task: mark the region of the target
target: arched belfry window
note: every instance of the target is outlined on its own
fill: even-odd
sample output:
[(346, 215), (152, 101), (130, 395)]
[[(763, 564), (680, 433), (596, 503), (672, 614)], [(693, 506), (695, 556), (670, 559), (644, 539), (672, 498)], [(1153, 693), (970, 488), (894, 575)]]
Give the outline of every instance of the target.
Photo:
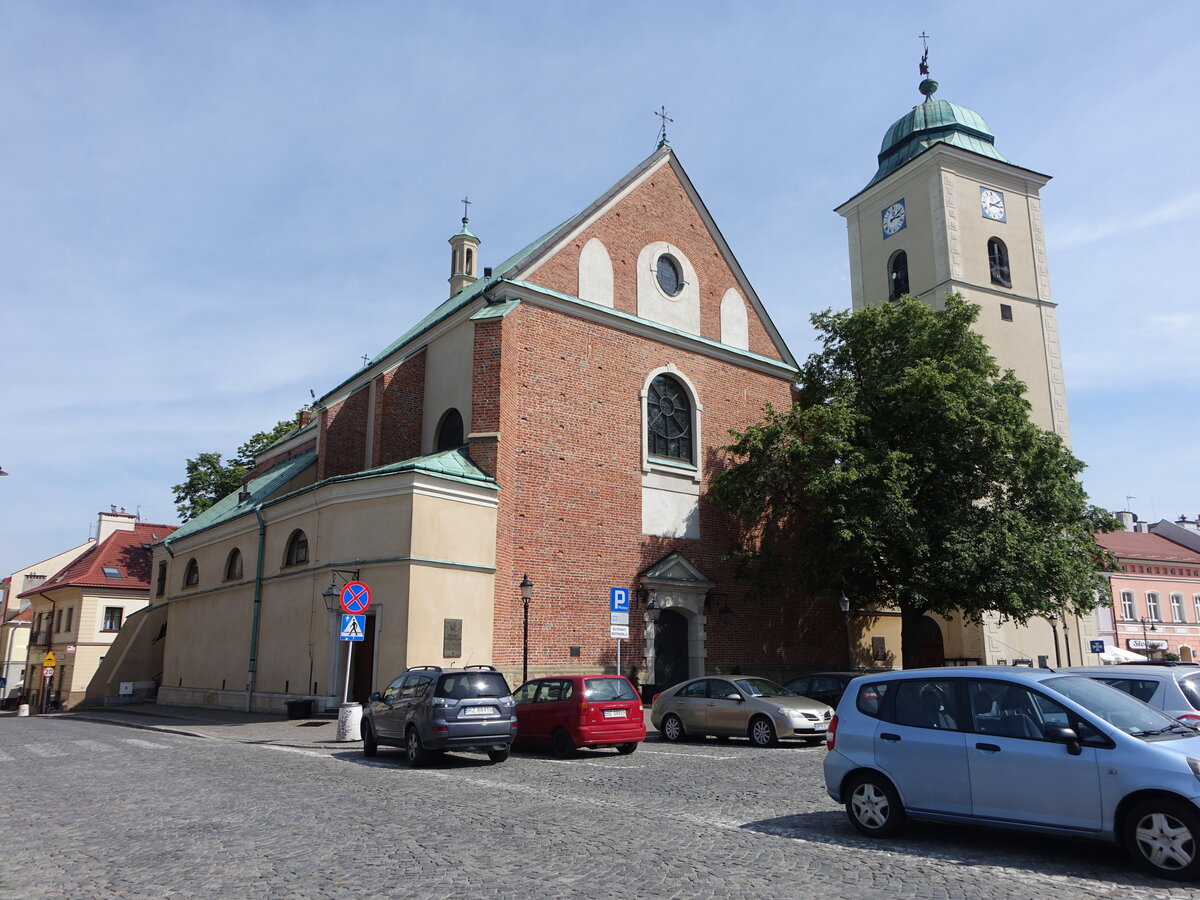
[(226, 581), (240, 580), (243, 574), (242, 557), (239, 549), (235, 548), (228, 555), (226, 564), (224, 577)]
[(889, 293), (888, 300), (895, 301), (909, 293), (909, 280), (907, 260), (907, 255), (905, 251), (901, 250), (894, 253), (888, 263)]
[(435, 452), (440, 452), (457, 448), (464, 444), (464, 425), (462, 417), (457, 409), (451, 408), (444, 413), (437, 427), (435, 442)]
[(199, 581), (199, 571), (197, 562), (194, 558), (189, 560), (185, 570), (183, 582), (183, 587), (192, 587), (198, 585)]
[(303, 530), (295, 530), (288, 540), (285, 556), (284, 567), (303, 564), (308, 562), (308, 540)]
[(991, 281), (994, 284), (1006, 287), (1012, 287), (1008, 252), (1004, 242), (995, 237), (989, 239), (987, 244)]
[(650, 385), (647, 398), (647, 419), (648, 455), (693, 462), (693, 427), (692, 402), (684, 386), (676, 378), (663, 374), (654, 378)]

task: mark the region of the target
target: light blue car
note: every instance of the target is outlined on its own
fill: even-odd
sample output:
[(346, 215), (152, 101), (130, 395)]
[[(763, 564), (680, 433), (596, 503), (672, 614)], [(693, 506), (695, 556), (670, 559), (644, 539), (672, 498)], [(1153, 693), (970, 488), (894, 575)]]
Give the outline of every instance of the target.
[(1174, 881), (1200, 878), (1200, 732), (1120, 691), (1085, 677), (1029, 668), (966, 667), (906, 670), (857, 678), (848, 686), (829, 728), (824, 773), (828, 795), (845, 806), (851, 824), (864, 835), (883, 837), (897, 832), (908, 818), (982, 825), (1112, 841), (1122, 844), (1145, 870)]

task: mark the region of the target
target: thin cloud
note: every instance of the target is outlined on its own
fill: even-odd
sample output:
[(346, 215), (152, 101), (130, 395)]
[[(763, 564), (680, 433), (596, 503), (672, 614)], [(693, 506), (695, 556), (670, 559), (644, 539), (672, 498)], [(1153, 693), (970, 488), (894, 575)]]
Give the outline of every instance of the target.
[(1057, 250), (1071, 249), (1089, 245), (1115, 237), (1181, 221), (1194, 216), (1196, 208), (1200, 203), (1200, 191), (1167, 200), (1145, 211), (1129, 215), (1114, 215), (1101, 221), (1069, 226), (1059, 231), (1053, 231), (1049, 243)]

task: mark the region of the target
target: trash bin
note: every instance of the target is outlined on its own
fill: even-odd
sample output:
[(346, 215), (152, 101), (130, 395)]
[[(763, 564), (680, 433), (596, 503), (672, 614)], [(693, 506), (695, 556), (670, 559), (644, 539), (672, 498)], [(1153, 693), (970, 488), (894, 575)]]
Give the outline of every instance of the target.
[(286, 702), (287, 716), (290, 719), (301, 719), (311, 717), (313, 708), (313, 701), (309, 699), (295, 700)]

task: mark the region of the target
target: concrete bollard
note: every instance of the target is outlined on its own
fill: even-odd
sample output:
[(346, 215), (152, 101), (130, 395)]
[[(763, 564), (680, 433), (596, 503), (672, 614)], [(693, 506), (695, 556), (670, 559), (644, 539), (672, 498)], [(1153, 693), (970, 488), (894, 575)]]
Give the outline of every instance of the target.
[(17, 715), (19, 717), (28, 717), (30, 714), (30, 708), (29, 704), (18, 704)]
[(361, 704), (356, 702), (340, 704), (339, 710), (336, 741), (361, 741), (361, 730), (362, 708)]

